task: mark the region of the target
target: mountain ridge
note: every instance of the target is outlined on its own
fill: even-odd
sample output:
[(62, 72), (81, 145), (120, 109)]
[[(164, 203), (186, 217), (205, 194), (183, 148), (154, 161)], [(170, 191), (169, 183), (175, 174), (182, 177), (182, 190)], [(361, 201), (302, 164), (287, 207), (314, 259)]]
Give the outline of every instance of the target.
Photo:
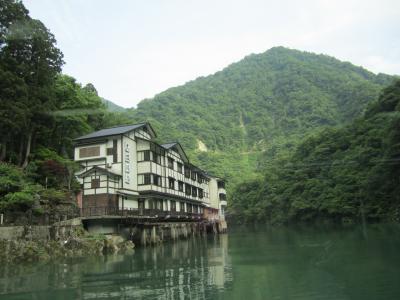
[[(317, 54), (280, 47), (275, 47), (261, 54), (251, 54), (240, 60), (213, 74), (190, 81), (183, 85), (171, 88), (150, 99), (145, 99), (138, 104), (136, 109), (127, 109), (129, 117), (136, 121), (149, 120), (166, 140), (180, 140), (196, 162), (218, 174), (230, 178), (242, 171), (250, 177), (257, 167), (259, 156), (254, 154), (245, 154), (240, 159), (236, 157), (242, 153), (261, 153), (270, 151), (276, 145), (298, 140), (309, 131), (322, 126), (334, 126), (348, 122), (361, 115), (368, 103), (377, 98), (381, 89), (390, 83), (394, 76), (383, 74), (375, 74), (365, 69), (323, 54)], [(199, 140), (208, 150), (203, 152), (198, 149)]]

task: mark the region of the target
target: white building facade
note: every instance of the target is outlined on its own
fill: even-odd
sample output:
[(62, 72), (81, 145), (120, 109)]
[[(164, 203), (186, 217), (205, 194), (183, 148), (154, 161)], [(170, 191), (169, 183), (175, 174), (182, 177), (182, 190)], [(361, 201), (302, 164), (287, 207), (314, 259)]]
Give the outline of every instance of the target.
[(156, 135), (149, 122), (105, 129), (75, 139), (75, 160), (81, 165), (81, 169), (76, 175), (82, 187), (82, 210), (95, 212), (130, 211), (145, 214), (150, 211), (169, 212), (184, 215), (204, 216), (204, 210), (216, 209), (222, 216), (226, 205), (226, 192), (224, 186), (222, 186), (223, 180), (209, 175), (204, 171), (190, 163), (188, 158), (180, 144), (176, 142), (160, 145), (153, 141)]

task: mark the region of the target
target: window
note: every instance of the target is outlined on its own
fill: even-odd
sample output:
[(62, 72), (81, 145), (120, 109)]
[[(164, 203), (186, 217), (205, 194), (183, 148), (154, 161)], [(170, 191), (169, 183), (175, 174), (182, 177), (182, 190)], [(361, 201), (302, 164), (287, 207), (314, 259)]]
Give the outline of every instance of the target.
[(113, 140), (113, 147), (110, 147), (106, 149), (106, 154), (107, 156), (111, 156), (112, 154), (113, 158), (113, 163), (117, 163), (118, 162), (117, 149), (118, 142), (117, 140)]
[(199, 173), (197, 179), (199, 183), (202, 183), (203, 181), (203, 176), (200, 174)]
[(143, 151), (139, 151), (138, 154), (138, 161), (150, 161), (150, 150), (147, 150)]
[(188, 203), (187, 203), (186, 207), (187, 205), (187, 212), (190, 213), (192, 212), (192, 205)]
[(150, 199), (152, 198), (148, 199), (149, 210), (150, 209), (155, 209), (156, 207), (156, 199)]
[(79, 151), (79, 157), (82, 158), (98, 156), (100, 156), (100, 146), (96, 146), (94, 147), (88, 147), (80, 148)]
[(185, 184), (185, 194), (189, 196), (191, 195), (191, 185), (187, 184)]
[(174, 167), (174, 160), (172, 158), (168, 157), (168, 168), (172, 169), (173, 171)]
[(199, 188), (198, 191), (198, 195), (201, 200), (203, 197), (203, 189)]
[(194, 186), (192, 186), (192, 195), (193, 197), (197, 197), (197, 188)]
[(171, 189), (175, 189), (175, 179), (174, 179), (170, 177), (168, 178), (169, 182), (169, 188)]
[(157, 199), (159, 200), (156, 200), (157, 209), (162, 211), (163, 209), (163, 200), (161, 199)]
[(161, 176), (153, 174), (153, 184), (157, 186), (162, 186), (162, 183)]
[(151, 184), (151, 174), (140, 174), (142, 175), (138, 175), (138, 184), (141, 185), (147, 185)]
[(182, 181), (178, 181), (178, 190), (181, 192), (185, 191), (184, 190), (184, 183)]
[(219, 199), (222, 200), (226, 200), (226, 194), (220, 193), (219, 195)]
[(145, 208), (145, 199), (143, 198), (139, 198), (138, 201), (138, 205), (139, 211), (140, 209), (143, 213), (143, 209)]
[(187, 166), (185, 166), (184, 173), (186, 178), (190, 178), (190, 174), (191, 172), (189, 167)]
[(175, 213), (176, 209), (176, 202), (171, 200), (170, 203), (170, 211), (174, 211)]
[(144, 184), (148, 185), (151, 184), (151, 174), (145, 174), (144, 177)]
[(218, 181), (218, 188), (226, 189), (225, 188), (225, 183), (222, 181)]
[(195, 181), (196, 179), (196, 174), (198, 174), (194, 171), (191, 171), (191, 179)]
[(156, 144), (152, 143), (150, 145), (150, 149), (152, 153), (153, 157), (152, 156), (152, 161), (158, 164), (161, 164), (161, 156), (165, 155), (165, 150)]
[(183, 172), (183, 167), (182, 163), (177, 162), (177, 171), (182, 174)]
[(146, 161), (150, 161), (150, 150), (147, 150), (143, 151), (143, 160)]
[(193, 205), (193, 211), (194, 213), (198, 213), (198, 206), (197, 205)]
[(99, 188), (100, 186), (100, 180), (99, 178), (95, 178), (91, 180), (91, 188), (94, 189)]
[(185, 210), (185, 206), (184, 202), (179, 202), (179, 209), (180, 207), (179, 211), (184, 212)]

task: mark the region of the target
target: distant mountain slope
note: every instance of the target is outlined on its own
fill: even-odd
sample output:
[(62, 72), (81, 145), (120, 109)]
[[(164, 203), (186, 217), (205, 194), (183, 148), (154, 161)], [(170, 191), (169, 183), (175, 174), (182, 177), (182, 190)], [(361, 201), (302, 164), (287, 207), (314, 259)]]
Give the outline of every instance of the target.
[(400, 112), (400, 80), (384, 89), (378, 100), (371, 103), (363, 116), (345, 126), (321, 129), (301, 141), (289, 155), (271, 161), (260, 179), (247, 181), (239, 185), (232, 194), (230, 205), (230, 212), (235, 221), (244, 222), (262, 221), (276, 224), (323, 220), (331, 220), (349, 223), (359, 222), (363, 220), (400, 222)]
[(108, 110), (112, 112), (124, 112), (125, 110), (126, 109), (116, 104), (109, 100), (102, 98), (101, 98), (107, 109)]
[(384, 74), (376, 75), (364, 69), (328, 56), (309, 53), (279, 47), (275, 47), (261, 54), (253, 54), (215, 74), (205, 77), (201, 77), (182, 86), (172, 88), (138, 104), (137, 109), (130, 109), (129, 114), (135, 120), (150, 120), (155, 127), (163, 141), (179, 140), (189, 152), (194, 161), (220, 175), (232, 178), (240, 174), (245, 177), (251, 176), (257, 166), (258, 154), (272, 149), (274, 145), (297, 140), (315, 128), (346, 123), (360, 115), (371, 100), (376, 99), (381, 89), (392, 81), (392, 77)]

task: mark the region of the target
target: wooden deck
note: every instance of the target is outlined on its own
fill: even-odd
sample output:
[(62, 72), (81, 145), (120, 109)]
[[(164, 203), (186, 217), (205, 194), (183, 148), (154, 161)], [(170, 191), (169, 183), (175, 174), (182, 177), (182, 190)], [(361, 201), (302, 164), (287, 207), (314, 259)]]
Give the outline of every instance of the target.
[(175, 221), (198, 222), (204, 220), (204, 216), (199, 213), (194, 213), (171, 211), (166, 211), (155, 209), (121, 209), (113, 207), (88, 207), (86, 208), (81, 208), (80, 214), (82, 219), (135, 219), (143, 221), (159, 222), (164, 221)]

